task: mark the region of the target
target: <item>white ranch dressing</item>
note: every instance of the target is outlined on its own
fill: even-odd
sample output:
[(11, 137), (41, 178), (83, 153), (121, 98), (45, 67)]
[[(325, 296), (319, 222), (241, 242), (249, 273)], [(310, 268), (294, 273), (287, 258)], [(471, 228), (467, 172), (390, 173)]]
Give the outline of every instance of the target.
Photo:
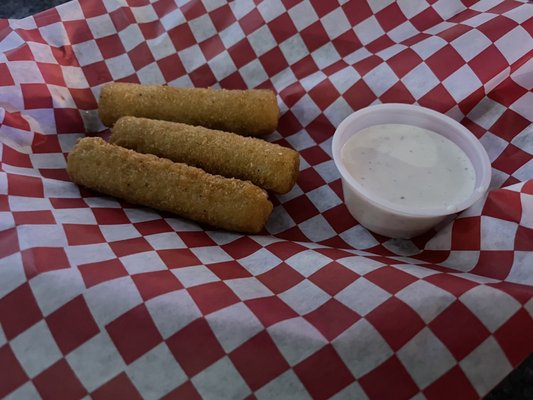
[(421, 209), (438, 208), (447, 208), (453, 211), (454, 206), (466, 200), (473, 192), (476, 179), (474, 167), (465, 152), (450, 140), (432, 131), (415, 126), (399, 124), (383, 124), (366, 128), (351, 137), (344, 145), (341, 150), (342, 161), (353, 178), (371, 194), (386, 200), (403, 208)]

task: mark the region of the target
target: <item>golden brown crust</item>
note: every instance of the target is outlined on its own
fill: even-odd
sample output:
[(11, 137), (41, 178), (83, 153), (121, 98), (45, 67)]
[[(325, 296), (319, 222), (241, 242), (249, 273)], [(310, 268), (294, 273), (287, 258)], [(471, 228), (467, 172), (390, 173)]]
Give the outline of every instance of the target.
[(109, 83), (102, 88), (99, 103), (100, 118), (105, 125), (110, 127), (122, 116), (133, 116), (186, 123), (192, 125), (199, 125), (214, 129), (233, 132), (246, 136), (257, 136), (271, 133), (277, 128), (279, 111), (275, 95), (271, 90), (262, 89), (240, 90), (211, 89), (201, 88), (180, 88), (157, 85), (143, 85), (131, 83)]
[(127, 200), (132, 203), (143, 205), (166, 211), (223, 229), (249, 233), (258, 233), (263, 227), (272, 210), (272, 204), (268, 199), (266, 192), (249, 182), (209, 174), (200, 169), (151, 155), (141, 154), (106, 142), (100, 138), (84, 138), (79, 140), (69, 155), (67, 169), (71, 178), (74, 182), (100, 192)]
[(250, 181), (263, 188), (282, 194), (291, 190), (295, 183), (299, 170), (299, 156), (297, 152), (291, 149), (259, 139), (250, 137), (243, 137), (235, 134), (179, 123), (132, 117), (122, 117), (114, 125), (110, 142), (143, 153), (148, 153), (201, 168), (211, 173)]

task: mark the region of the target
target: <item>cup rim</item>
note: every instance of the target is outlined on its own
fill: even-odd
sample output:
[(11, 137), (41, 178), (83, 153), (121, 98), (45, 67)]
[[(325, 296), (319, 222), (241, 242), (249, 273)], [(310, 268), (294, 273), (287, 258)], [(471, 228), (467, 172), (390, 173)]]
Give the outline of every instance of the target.
[[(457, 121), (446, 115), (431, 109), (417, 105), (398, 103), (383, 103), (369, 106), (358, 110), (347, 116), (338, 126), (333, 136), (332, 143), (333, 160), (344, 182), (368, 202), (390, 213), (407, 217), (418, 218), (424, 218), (451, 215), (463, 211), (471, 206), (487, 193), (491, 179), (491, 164), (487, 152), (473, 133)], [(371, 113), (382, 113), (386, 116), (388, 111), (399, 111), (414, 115), (427, 116), (452, 129), (458, 134), (465, 138), (471, 150), (475, 152), (480, 162), (480, 173), (476, 172), (476, 179), (477, 183), (471, 195), (463, 201), (453, 206), (416, 209), (409, 207), (398, 205), (373, 194), (356, 181), (348, 171), (342, 161), (341, 152), (342, 145), (340, 141), (340, 137), (354, 121)], [(378, 124), (398, 123), (386, 118)], [(463, 151), (465, 149), (456, 143)]]

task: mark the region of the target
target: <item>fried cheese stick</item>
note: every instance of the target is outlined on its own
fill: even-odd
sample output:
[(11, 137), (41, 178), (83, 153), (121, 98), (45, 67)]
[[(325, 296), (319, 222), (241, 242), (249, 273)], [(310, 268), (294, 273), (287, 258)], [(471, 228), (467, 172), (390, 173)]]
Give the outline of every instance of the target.
[(99, 114), (104, 125), (111, 127), (121, 116), (133, 116), (186, 123), (192, 125), (199, 125), (214, 129), (233, 132), (246, 136), (258, 136), (271, 133), (277, 128), (279, 111), (275, 95), (270, 89), (235, 90), (196, 88), (180, 88), (157, 85), (145, 85), (130, 83), (109, 83), (102, 88), (99, 101)]
[(231, 133), (213, 130), (207, 128), (179, 123), (132, 117), (122, 117), (113, 126), (110, 142), (139, 152), (152, 154), (172, 160), (201, 168), (210, 173), (236, 178), (249, 181), (265, 189), (282, 194), (287, 193), (294, 186), (299, 170), (299, 156), (297, 152), (291, 149), (256, 138), (246, 137)]
[(200, 169), (151, 155), (141, 154), (106, 142), (100, 138), (81, 138), (68, 156), (67, 170), (72, 180), (76, 183), (97, 191), (138, 204), (169, 212), (217, 227), (229, 230), (250, 233), (258, 233), (263, 227), (272, 210), (272, 204), (268, 199), (265, 191), (249, 182), (209, 174)]

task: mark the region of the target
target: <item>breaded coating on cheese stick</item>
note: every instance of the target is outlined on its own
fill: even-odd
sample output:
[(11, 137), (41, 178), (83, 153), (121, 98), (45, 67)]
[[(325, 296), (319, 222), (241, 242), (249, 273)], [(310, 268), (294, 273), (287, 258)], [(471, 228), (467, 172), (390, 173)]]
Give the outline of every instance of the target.
[(100, 138), (81, 138), (68, 156), (67, 170), (72, 180), (76, 183), (97, 191), (138, 204), (173, 213), (203, 223), (229, 230), (250, 233), (258, 233), (263, 227), (272, 210), (272, 204), (268, 199), (265, 191), (249, 182), (209, 174), (200, 169), (151, 155), (141, 154), (106, 142)]
[(179, 123), (132, 117), (122, 117), (114, 124), (109, 142), (143, 153), (148, 153), (201, 168), (210, 173), (247, 180), (263, 188), (280, 194), (287, 193), (294, 186), (299, 170), (299, 156), (297, 152), (291, 149), (259, 139), (211, 129)]
[(256, 136), (272, 133), (277, 127), (279, 115), (279, 110), (275, 95), (272, 91), (263, 89), (241, 90), (210, 89), (202, 88), (180, 88), (157, 85), (145, 85), (130, 83), (109, 83), (102, 88), (99, 101), (99, 114), (104, 125), (111, 127), (121, 116), (133, 116), (178, 122), (238, 133), (245, 136)]

